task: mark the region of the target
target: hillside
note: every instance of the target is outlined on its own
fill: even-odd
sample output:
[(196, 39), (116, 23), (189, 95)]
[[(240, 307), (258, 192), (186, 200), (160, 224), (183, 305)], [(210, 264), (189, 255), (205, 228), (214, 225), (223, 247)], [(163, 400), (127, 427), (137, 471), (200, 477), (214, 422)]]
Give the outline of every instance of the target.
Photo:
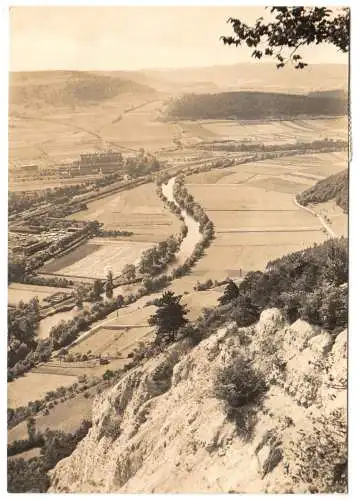
[(204, 119), (224, 119), (247, 120), (272, 119), (292, 119), (301, 117), (324, 116), (341, 116), (347, 114), (347, 101), (346, 96), (340, 97), (335, 97), (324, 95), (320, 92), (315, 95), (302, 95), (260, 92), (226, 92), (214, 94), (188, 94), (178, 99), (172, 100), (167, 111), (168, 119), (187, 119), (191, 120)]
[(56, 107), (67, 106), (74, 106), (96, 104), (116, 97), (123, 94), (148, 95), (155, 95), (155, 90), (148, 86), (128, 79), (106, 75), (97, 74), (89, 72), (69, 71), (41, 71), (39, 72), (22, 72), (10, 74), (10, 107), (19, 106), (31, 106), (35, 107), (50, 106)]
[[(121, 381), (96, 401), (93, 410), (93, 424), (88, 434), (69, 458), (62, 460), (51, 473), (51, 492), (188, 493), (285, 493), (344, 491), (347, 487), (342, 475), (346, 462), (346, 361), (347, 334), (344, 330), (335, 338), (324, 331), (299, 320), (290, 326), (277, 308), (263, 311), (258, 325), (240, 329), (230, 323), (191, 350), (186, 340), (174, 345), (169, 350), (127, 374)], [(235, 419), (227, 414), (226, 403), (221, 397), (232, 387), (223, 384), (223, 376), (231, 366), (237, 367), (250, 362), (252, 376), (265, 381), (266, 386), (255, 407), (247, 407)], [(333, 483), (334, 471), (339, 469), (339, 479)], [(321, 433), (321, 445), (317, 433)]]
[(311, 203), (316, 204), (326, 202), (330, 200), (335, 200), (338, 206), (340, 206), (344, 212), (348, 212), (348, 202), (349, 204), (348, 195), (349, 197), (348, 188), (348, 169), (328, 177), (325, 179), (321, 180), (297, 196), (298, 202), (305, 206)]
[(195, 493), (258, 493), (345, 492), (347, 488), (346, 409), (347, 387), (347, 286), (347, 241), (341, 238), (270, 262), (266, 271), (249, 273), (237, 288), (233, 282), (222, 297), (222, 304), (206, 312), (193, 328), (174, 342), (141, 348), (135, 353), (132, 365), (109, 391), (99, 396), (94, 402), (92, 427), (71, 455), (59, 462), (50, 474), (51, 482), (50, 492)]

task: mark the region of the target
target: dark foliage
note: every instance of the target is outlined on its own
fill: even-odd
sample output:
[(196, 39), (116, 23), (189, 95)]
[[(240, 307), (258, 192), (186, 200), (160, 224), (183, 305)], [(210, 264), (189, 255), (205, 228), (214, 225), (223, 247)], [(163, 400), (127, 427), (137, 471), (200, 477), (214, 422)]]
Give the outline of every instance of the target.
[(331, 116), (346, 115), (348, 102), (346, 96), (340, 97), (333, 97), (326, 95), (296, 95), (276, 93), (254, 92), (224, 92), (215, 94), (188, 94), (172, 102), (168, 108), (168, 117), (193, 120), (200, 119), (224, 119), (247, 120), (272, 119), (293, 119), (297, 117)]
[(17, 362), (26, 358), (30, 351), (36, 347), (36, 343), (35, 338), (40, 319), (40, 313), (39, 302), (37, 298), (33, 298), (30, 302), (26, 303), (20, 302), (16, 307), (8, 309), (8, 367), (13, 367)]
[(344, 212), (348, 212), (348, 169), (345, 170), (321, 180), (300, 194), (297, 195), (298, 202), (305, 206), (311, 203), (320, 203), (335, 199), (336, 203), (342, 208)]
[(347, 327), (347, 294), (348, 266), (348, 241), (344, 238), (328, 240), (322, 244), (298, 252), (292, 253), (274, 261), (269, 262), (265, 272), (249, 272), (239, 286), (239, 295), (232, 303), (232, 317), (242, 326), (246, 326), (257, 320), (261, 311), (268, 307), (278, 307), (282, 309), (290, 322), (300, 318), (330, 330), (336, 330)]
[(157, 327), (157, 331), (156, 333), (158, 341), (165, 340), (174, 341), (176, 332), (187, 323), (186, 315), (188, 311), (185, 305), (180, 304), (181, 296), (182, 295), (176, 296), (173, 292), (167, 291), (162, 296), (158, 302), (157, 311), (149, 319), (149, 324)]
[(253, 366), (251, 360), (240, 355), (230, 364), (219, 370), (214, 381), (214, 390), (216, 397), (224, 402), (226, 412), (228, 417), (236, 422), (237, 428), (239, 433), (244, 439), (248, 439), (251, 435), (256, 422), (254, 408), (261, 403), (263, 397), (267, 390), (267, 386), (263, 374), (256, 370)]
[(340, 51), (345, 53), (349, 51), (350, 45), (350, 8), (332, 10), (325, 7), (271, 7), (272, 20), (266, 23), (262, 17), (256, 20), (255, 24), (250, 26), (235, 18), (228, 19), (232, 26), (235, 36), (221, 36), (224, 44), (253, 48), (252, 57), (259, 60), (266, 55), (276, 60), (278, 68), (282, 68), (290, 61), (296, 69), (302, 69), (307, 66), (298, 52), (301, 46), (310, 45), (329, 44), (334, 46)]
[(50, 485), (50, 482), (47, 473), (50, 469), (54, 468), (59, 461), (68, 456), (73, 452), (78, 442), (82, 440), (86, 435), (92, 424), (88, 421), (83, 421), (79, 429), (74, 433), (67, 434), (61, 431), (46, 430), (42, 437), (43, 443), (41, 447), (41, 456), (32, 458), (27, 461), (23, 459), (16, 459), (8, 460), (8, 493), (21, 493), (25, 492), (40, 493), (46, 492)]
[(132, 231), (120, 230), (106, 230), (100, 229), (97, 235), (99, 237), (123, 237), (132, 236), (134, 233)]
[(229, 280), (229, 281), (225, 289), (223, 294), (218, 300), (221, 305), (223, 305), (230, 302), (236, 298), (239, 294), (239, 289), (235, 282), (233, 280)]

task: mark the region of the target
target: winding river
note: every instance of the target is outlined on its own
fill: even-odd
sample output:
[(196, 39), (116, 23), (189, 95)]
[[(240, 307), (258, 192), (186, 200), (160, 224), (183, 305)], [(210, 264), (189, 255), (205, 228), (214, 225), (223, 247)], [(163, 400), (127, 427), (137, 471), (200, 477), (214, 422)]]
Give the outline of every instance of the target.
[[(183, 209), (181, 209), (181, 214), (188, 229), (187, 235), (185, 237), (181, 242), (179, 251), (176, 257), (176, 262), (168, 267), (171, 269), (183, 264), (186, 260), (192, 254), (197, 243), (199, 243), (202, 239), (202, 235), (200, 231), (200, 224), (190, 215)], [(174, 202), (179, 208), (181, 208), (174, 198), (174, 189), (175, 177), (171, 177), (168, 182), (162, 184), (162, 191), (164, 195), (170, 202)]]
[[(175, 262), (169, 265), (166, 271), (168, 272), (183, 264), (186, 260), (192, 254), (197, 243), (202, 240), (202, 235), (199, 228), (200, 224), (190, 215), (183, 209), (181, 209), (181, 214), (188, 229), (187, 234), (181, 243)], [(75, 308), (69, 311), (56, 313), (41, 320), (39, 325), (38, 336), (43, 339), (48, 337), (51, 327), (57, 325), (62, 320), (68, 321), (78, 314), (78, 312)], [(162, 191), (165, 197), (171, 202), (173, 202), (180, 208), (174, 197), (174, 189), (175, 177), (172, 177), (167, 183), (163, 183), (162, 187)], [(116, 288), (116, 292), (125, 295), (127, 292), (126, 287), (120, 286)]]

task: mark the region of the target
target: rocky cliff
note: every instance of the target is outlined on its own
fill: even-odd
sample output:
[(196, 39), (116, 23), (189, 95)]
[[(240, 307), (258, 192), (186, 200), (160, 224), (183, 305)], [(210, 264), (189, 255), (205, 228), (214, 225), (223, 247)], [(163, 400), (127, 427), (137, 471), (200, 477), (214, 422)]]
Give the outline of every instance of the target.
[[(240, 329), (229, 323), (191, 349), (186, 339), (175, 344), (159, 356), (128, 372), (121, 381), (96, 401), (93, 408), (93, 426), (71, 456), (61, 461), (51, 473), (51, 492), (192, 492), (221, 492), (225, 493), (339, 491), (333, 484), (344, 483), (346, 460), (346, 429), (347, 331), (335, 336), (299, 320), (289, 326), (278, 309), (269, 309), (263, 312), (257, 325)], [(232, 365), (239, 356), (245, 357), (266, 381), (266, 394), (247, 414), (253, 423), (251, 432), (245, 437), (234, 419), (230, 418), (223, 401), (217, 397), (214, 388), (219, 370)]]

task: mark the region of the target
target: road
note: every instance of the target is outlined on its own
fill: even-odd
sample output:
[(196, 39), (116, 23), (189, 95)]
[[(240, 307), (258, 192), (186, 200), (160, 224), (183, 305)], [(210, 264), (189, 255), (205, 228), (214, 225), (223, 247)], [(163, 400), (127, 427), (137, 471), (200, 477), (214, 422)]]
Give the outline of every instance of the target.
[(338, 236), (335, 233), (328, 225), (321, 216), (314, 211), (307, 207), (302, 205), (296, 200), (296, 196), (294, 196), (293, 201), (295, 205), (299, 208), (304, 210), (308, 212), (314, 216), (318, 218), (321, 224), (331, 238), (334, 238)]

